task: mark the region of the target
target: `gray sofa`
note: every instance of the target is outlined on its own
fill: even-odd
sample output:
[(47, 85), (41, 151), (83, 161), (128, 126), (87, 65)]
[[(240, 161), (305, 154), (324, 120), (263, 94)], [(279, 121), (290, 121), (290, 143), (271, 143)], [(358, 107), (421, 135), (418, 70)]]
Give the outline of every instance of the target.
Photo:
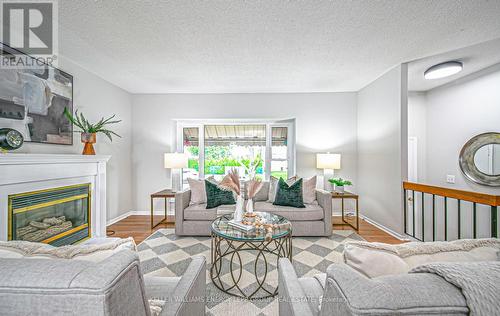
[(344, 315), (468, 315), (469, 311), (465, 299), (460, 290), (437, 275), (424, 273), (383, 276), (372, 279), (368, 278), (357, 271), (344, 264), (333, 264), (328, 267), (327, 273), (311, 277), (298, 278), (289, 259), (280, 259), (278, 264), (279, 284), (279, 316)]
[(98, 263), (80, 260), (54, 259), (0, 259), (0, 315), (86, 315), (90, 316), (109, 315), (132, 316), (150, 315), (148, 299), (159, 299), (167, 301), (160, 315), (205, 315), (205, 257), (193, 258), (185, 274), (180, 278), (158, 277), (144, 277), (140, 271), (138, 255), (133, 251), (123, 250)]
[[(332, 204), (331, 193), (323, 190), (316, 190), (316, 203), (310, 204), (306, 204), (306, 208), (299, 208), (283, 206), (277, 206), (268, 201), (269, 182), (264, 182), (264, 184), (254, 200), (254, 205), (255, 211), (264, 211), (276, 214), (281, 215), (290, 220), (292, 224), (292, 236), (330, 236), (332, 233)], [(206, 236), (210, 235), (210, 223), (218, 217), (226, 213), (234, 212), (234, 205), (224, 205), (217, 208), (206, 209), (206, 204), (200, 204), (190, 205), (191, 190), (186, 190), (175, 194), (175, 231), (176, 235), (185, 236)]]

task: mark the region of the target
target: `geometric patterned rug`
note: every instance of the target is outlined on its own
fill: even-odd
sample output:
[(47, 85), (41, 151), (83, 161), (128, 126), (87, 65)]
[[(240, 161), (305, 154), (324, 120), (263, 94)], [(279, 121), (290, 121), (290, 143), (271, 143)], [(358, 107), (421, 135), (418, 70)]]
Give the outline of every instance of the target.
[[(167, 276), (182, 276), (193, 256), (205, 256), (207, 260), (207, 266), (206, 315), (233, 315), (237, 313), (247, 315), (278, 315), (278, 303), (275, 298), (246, 300), (229, 295), (219, 290), (212, 282), (210, 275), (210, 257), (211, 237), (180, 237), (175, 235), (173, 229), (160, 229), (138, 245), (139, 256), (141, 261), (141, 268), (144, 275)], [(353, 231), (347, 230), (334, 230), (331, 237), (293, 237), (292, 246), (292, 262), (298, 276), (312, 276), (318, 273), (326, 272), (327, 267), (333, 263), (342, 262), (342, 253), (345, 243), (352, 241), (360, 241), (365, 240)], [(243, 290), (250, 290), (257, 285), (253, 274), (256, 255), (247, 250), (242, 256), (242, 278), (239, 284)], [(278, 280), (277, 266), (275, 260), (270, 260), (266, 282), (267, 286), (276, 287)], [(222, 279), (230, 277), (229, 271), (222, 271)], [(235, 266), (239, 273), (240, 266)]]

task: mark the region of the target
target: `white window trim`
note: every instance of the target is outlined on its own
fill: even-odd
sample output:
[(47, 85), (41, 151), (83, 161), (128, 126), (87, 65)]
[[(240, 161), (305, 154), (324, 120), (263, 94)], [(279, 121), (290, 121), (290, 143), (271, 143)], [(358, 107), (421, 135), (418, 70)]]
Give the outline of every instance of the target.
[[(177, 152), (183, 152), (184, 148), (183, 139), (183, 129), (186, 128), (194, 127), (198, 128), (199, 134), (199, 178), (204, 179), (205, 146), (204, 137), (205, 125), (253, 125), (257, 124), (262, 125), (266, 125), (266, 146), (264, 166), (265, 181), (270, 179), (271, 160), (272, 156), (271, 150), (272, 146), (271, 134), (272, 127), (287, 127), (288, 134), (287, 137), (287, 145), (288, 175), (291, 176), (296, 174), (296, 154), (295, 119), (277, 120), (241, 119), (243, 120), (223, 119), (196, 119), (194, 120), (177, 120), (176, 137), (176, 148)], [(276, 160), (283, 160), (281, 159), (273, 159)]]

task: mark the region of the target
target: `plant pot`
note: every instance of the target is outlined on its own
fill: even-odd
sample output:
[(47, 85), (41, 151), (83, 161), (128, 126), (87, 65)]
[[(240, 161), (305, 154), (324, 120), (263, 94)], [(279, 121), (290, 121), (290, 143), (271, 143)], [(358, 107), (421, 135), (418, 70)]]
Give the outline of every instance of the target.
[(335, 191), (338, 193), (344, 193), (344, 186), (335, 186)]
[(81, 142), (84, 143), (84, 146), (82, 154), (85, 155), (95, 155), (95, 151), (93, 145), (94, 144), (96, 143), (96, 133), (81, 133)]

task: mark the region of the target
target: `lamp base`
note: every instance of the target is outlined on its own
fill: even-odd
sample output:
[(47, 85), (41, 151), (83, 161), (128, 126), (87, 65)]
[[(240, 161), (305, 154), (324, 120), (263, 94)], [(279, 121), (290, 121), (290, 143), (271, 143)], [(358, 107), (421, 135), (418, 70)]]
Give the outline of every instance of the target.
[(324, 169), (323, 178), (324, 176), (324, 190), (331, 192), (333, 191), (333, 187), (331, 183), (328, 180), (334, 177), (334, 170), (332, 169)]

